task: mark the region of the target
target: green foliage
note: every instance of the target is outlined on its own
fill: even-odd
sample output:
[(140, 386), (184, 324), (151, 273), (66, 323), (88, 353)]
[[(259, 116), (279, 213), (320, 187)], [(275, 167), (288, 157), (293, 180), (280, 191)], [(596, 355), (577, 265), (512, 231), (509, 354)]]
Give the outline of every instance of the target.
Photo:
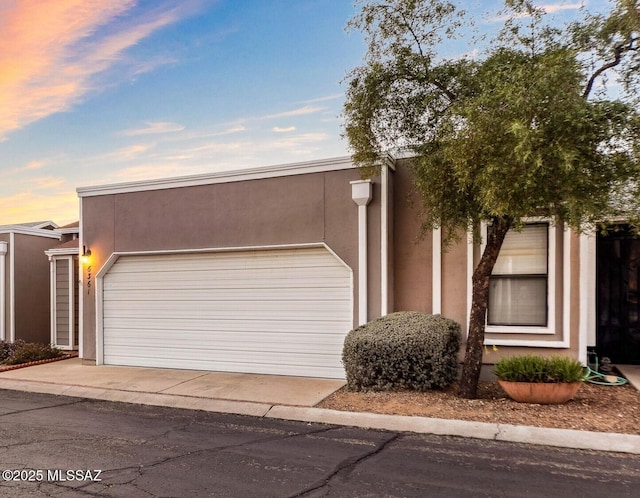
[(428, 315), (416, 312), (396, 312), (370, 322), (349, 332), (345, 340), (342, 356), (347, 378), (347, 388), (356, 391), (402, 389), (424, 390), (445, 387), (450, 384), (457, 378), (458, 362), (457, 358), (460, 342), (460, 326), (456, 322), (438, 315)]
[(2, 362), (7, 365), (14, 365), (36, 361), (55, 358), (59, 357), (63, 354), (62, 351), (48, 344), (32, 343), (26, 343), (23, 341), (17, 341), (11, 345), (11, 347), (6, 348), (12, 350)]
[[(461, 37), (473, 33), (474, 17), (460, 8), (462, 1), (432, 0), (360, 0), (361, 10), (347, 25), (364, 33), (368, 48), (363, 64), (350, 72), (344, 107), (345, 132), (354, 160), (365, 176), (375, 174), (380, 159), (397, 151), (407, 151), (414, 157), (398, 166), (410, 168), (423, 203), (423, 231), (442, 227), (446, 244), (470, 230), (477, 238), (482, 220), (506, 230), (520, 227), (524, 217), (548, 217), (577, 231), (623, 217), (633, 223), (640, 224), (640, 75), (640, 0), (616, 0), (608, 16), (589, 15), (583, 8), (583, 19), (562, 27), (530, 0), (504, 0), (503, 23), (493, 40), (470, 39), (466, 47), (446, 58)], [(461, 387), (462, 396), (474, 398), (480, 372), (488, 282), (502, 243), (502, 237), (489, 241), (473, 274), (473, 301)], [(623, 83), (612, 92), (607, 91), (607, 74)]]
[(531, 355), (524, 356), (514, 356), (501, 359), (494, 366), (493, 370), (496, 376), (501, 380), (516, 382), (549, 383), (566, 383), (579, 382), (583, 380), (585, 375), (584, 368), (579, 361), (571, 358), (555, 356), (551, 357), (543, 357)]
[[(345, 131), (355, 162), (369, 175), (375, 173), (379, 158), (392, 151), (407, 148), (416, 155), (413, 168), (416, 184), (424, 202), (425, 228), (445, 227), (450, 237), (482, 221), (504, 216), (516, 221), (527, 216), (553, 217), (580, 231), (585, 224), (640, 211), (640, 187), (635, 180), (640, 174), (640, 116), (634, 103), (640, 95), (640, 5), (638, 0), (618, 0), (609, 17), (589, 16), (564, 28), (546, 20), (545, 11), (526, 0), (506, 0), (503, 27), (482, 53), (466, 56), (441, 57), (448, 42), (473, 29), (474, 19), (454, 3), (441, 0), (362, 1), (361, 11), (348, 25), (363, 32), (369, 45), (364, 64), (350, 72), (344, 109)], [(603, 92), (606, 73), (614, 70), (624, 84), (618, 99)], [(473, 39), (467, 48), (472, 54), (478, 41)]]
[(19, 339), (13, 342), (0, 341), (0, 363), (5, 362), (16, 350), (21, 348), (26, 344), (23, 340)]

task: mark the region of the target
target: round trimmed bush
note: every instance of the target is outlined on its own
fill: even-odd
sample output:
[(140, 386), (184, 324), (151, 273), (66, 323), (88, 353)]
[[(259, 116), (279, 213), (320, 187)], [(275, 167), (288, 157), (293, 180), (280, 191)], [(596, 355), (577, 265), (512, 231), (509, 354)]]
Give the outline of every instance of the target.
[(446, 387), (456, 380), (458, 371), (458, 354), (461, 338), (460, 326), (457, 322), (439, 315), (432, 315), (416, 312), (396, 312), (372, 321), (349, 332), (344, 343), (342, 358), (346, 373), (348, 390), (357, 391), (404, 389), (424, 390)]

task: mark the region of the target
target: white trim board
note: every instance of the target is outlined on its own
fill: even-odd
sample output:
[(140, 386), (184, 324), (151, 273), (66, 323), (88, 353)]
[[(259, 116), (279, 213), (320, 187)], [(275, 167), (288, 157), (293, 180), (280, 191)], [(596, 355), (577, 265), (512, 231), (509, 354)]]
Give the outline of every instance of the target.
[[(84, 267), (81, 256), (77, 259), (78, 271), (78, 311), (79, 315), (78, 326), (78, 350), (79, 358), (84, 358), (84, 341), (83, 337), (84, 333)], [(78, 225), (79, 230), (78, 249), (83, 246), (83, 234), (82, 229), (83, 225), (82, 202), (80, 199), (78, 205), (79, 214)]]
[(316, 243), (287, 244), (271, 245), (247, 246), (219, 247), (215, 247), (191, 249), (175, 249), (159, 250), (137, 251), (119, 251), (113, 252), (99, 270), (94, 274), (96, 279), (103, 277), (105, 274), (120, 256), (131, 256), (183, 254), (217, 253), (226, 252), (255, 251), (263, 251), (285, 249), (298, 249), (320, 247), (324, 248), (328, 251), (348, 269), (353, 273), (352, 268), (334, 251), (324, 242)]
[(5, 241), (0, 241), (0, 340), (5, 341), (6, 339), (6, 256), (9, 244)]
[(442, 314), (442, 228), (437, 228), (432, 231), (432, 314)]
[(36, 228), (17, 226), (0, 226), (0, 234), (15, 234), (44, 237), (60, 240), (61, 234), (54, 230), (49, 230)]
[(580, 251), (580, 264), (579, 287), (580, 304), (579, 335), (580, 347), (584, 349), (584, 360), (586, 361), (586, 347), (596, 345), (596, 311), (597, 307), (596, 294), (596, 236), (595, 232), (585, 232), (580, 235), (579, 249)]
[(113, 184), (109, 185), (80, 187), (76, 189), (79, 197), (87, 197), (123, 193), (168, 189), (193, 186), (217, 184), (297, 175), (351, 169), (356, 168), (350, 157), (339, 157), (315, 161), (253, 168), (231, 171), (227, 171), (196, 175)]
[(10, 231), (9, 252), (9, 259), (10, 263), (9, 272), (10, 285), (9, 294), (9, 313), (10, 315), (8, 341), (11, 342), (15, 342), (15, 233)]
[(56, 248), (45, 251), (45, 255), (49, 257), (55, 256), (78, 255), (79, 253), (79, 247), (77, 248), (60, 248), (56, 249)]
[(380, 316), (388, 315), (389, 301), (389, 239), (390, 235), (389, 224), (390, 215), (389, 211), (390, 207), (390, 179), (390, 173), (389, 169), (393, 169), (393, 163), (387, 162), (382, 165), (381, 176), (381, 217), (380, 221), (381, 225), (380, 230), (381, 237), (380, 244), (380, 274), (381, 278), (380, 283), (380, 294), (381, 298), (380, 311)]

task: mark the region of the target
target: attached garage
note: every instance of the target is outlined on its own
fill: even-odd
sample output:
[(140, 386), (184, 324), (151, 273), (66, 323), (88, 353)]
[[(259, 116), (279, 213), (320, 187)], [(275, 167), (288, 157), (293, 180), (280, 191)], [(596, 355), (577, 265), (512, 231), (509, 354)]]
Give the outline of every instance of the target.
[(98, 360), (105, 364), (338, 378), (345, 377), (340, 356), (344, 337), (353, 326), (353, 287), (351, 270), (323, 245), (313, 247), (192, 253), (117, 255), (100, 271), (98, 284), (101, 291), (98, 334)]

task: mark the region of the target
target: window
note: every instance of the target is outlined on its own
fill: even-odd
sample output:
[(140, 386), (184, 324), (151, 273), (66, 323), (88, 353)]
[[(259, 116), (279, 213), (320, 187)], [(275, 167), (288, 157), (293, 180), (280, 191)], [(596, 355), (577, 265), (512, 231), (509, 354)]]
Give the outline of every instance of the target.
[(489, 302), (487, 320), (487, 325), (504, 326), (547, 327), (548, 323), (549, 251), (549, 223), (532, 223), (525, 225), (522, 231), (508, 231), (491, 276), (489, 287)]

